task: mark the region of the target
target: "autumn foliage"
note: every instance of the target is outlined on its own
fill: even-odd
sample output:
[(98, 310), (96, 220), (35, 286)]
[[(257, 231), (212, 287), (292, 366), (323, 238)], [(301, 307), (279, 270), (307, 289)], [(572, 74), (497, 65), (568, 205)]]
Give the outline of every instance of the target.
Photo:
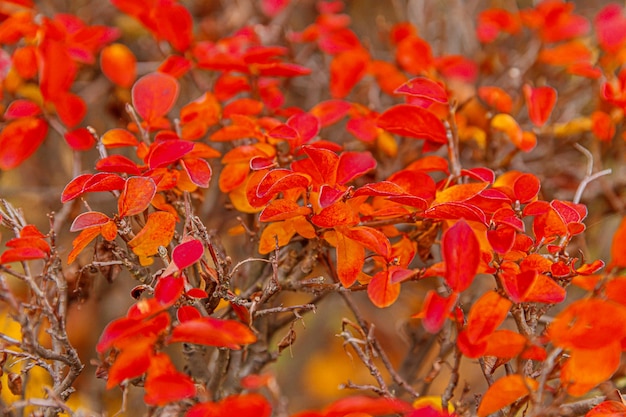
[[(90, 6), (107, 12), (51, 9), (28, 0), (10, 0), (0, 4), (0, 67), (1, 93), (0, 187), (13, 183), (26, 191), (33, 160), (44, 160), (48, 151), (63, 156), (55, 171), (40, 174), (62, 179), (46, 219), (40, 206), (16, 207), (21, 197), (0, 191), (0, 214), (4, 244), (0, 255), (0, 408), (10, 415), (111, 415), (119, 411), (131, 415), (306, 417), (547, 415), (600, 417), (626, 414), (621, 392), (625, 373), (621, 355), (626, 348), (626, 226), (623, 191), (626, 91), (626, 10), (615, 2), (577, 10), (571, 2), (544, 0), (531, 7), (455, 5), (449, 16), (428, 1), (419, 7), (389, 1), (396, 14), (375, 7), (363, 32), (361, 2), (264, 0), (207, 6), (198, 2), (117, 0)], [(290, 378), (326, 386), (325, 368), (342, 379), (335, 394), (306, 399), (291, 398)], [(306, 335), (318, 320), (325, 324), (308, 362), (297, 337)], [(345, 378), (331, 366), (347, 361), (355, 372)], [(322, 345), (329, 335), (343, 343), (336, 352)], [(440, 20), (436, 34), (428, 27), (428, 18)], [(466, 21), (454, 22), (453, 13), (461, 13)], [(302, 367), (288, 365), (300, 356)]]

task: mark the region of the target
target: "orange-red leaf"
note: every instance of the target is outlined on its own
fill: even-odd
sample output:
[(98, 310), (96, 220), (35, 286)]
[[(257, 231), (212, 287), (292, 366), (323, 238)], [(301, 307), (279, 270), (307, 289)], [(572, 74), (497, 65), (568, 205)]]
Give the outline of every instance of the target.
[(192, 183), (199, 187), (208, 188), (209, 186), (212, 175), (212, 171), (211, 167), (207, 161), (201, 158), (188, 158), (181, 160), (181, 164)]
[(425, 139), (439, 144), (443, 144), (447, 143), (446, 128), (438, 117), (429, 111), (419, 106), (407, 104), (399, 104), (388, 109), (380, 115), (377, 121), (377, 126), (385, 130), (404, 136), (420, 139)]
[(80, 231), (90, 227), (99, 226), (103, 225), (111, 220), (110, 218), (104, 214), (100, 212), (90, 211), (91, 212), (82, 213), (75, 218), (69, 230), (72, 232)]
[(459, 293), (453, 293), (447, 297), (443, 297), (433, 290), (430, 290), (426, 296), (422, 312), (413, 317), (422, 317), (422, 324), (427, 331), (434, 334), (440, 331), (457, 302), (459, 297)]
[(485, 393), (477, 410), (478, 417), (485, 417), (495, 412), (525, 396), (531, 393), (529, 390), (535, 390), (538, 386), (538, 382), (530, 378), (525, 378), (517, 374), (512, 374), (501, 378), (495, 381)]
[(344, 51), (335, 56), (332, 61), (330, 67), (330, 93), (333, 98), (343, 98), (347, 96), (355, 85), (357, 84), (366, 73), (370, 57), (368, 52), (360, 48)]
[(164, 353), (158, 353), (150, 356), (150, 364), (144, 384), (145, 392), (144, 400), (146, 404), (156, 406), (162, 406), (168, 403), (182, 400), (188, 398), (193, 397), (196, 393), (194, 381), (187, 375), (180, 372), (176, 369), (169, 356)]
[(363, 267), (365, 258), (365, 250), (361, 244), (353, 240), (348, 238), (342, 233), (336, 233), (337, 272), (339, 278), (343, 286), (347, 288), (351, 286), (356, 280)]
[(420, 98), (428, 101), (446, 104), (448, 103), (448, 96), (444, 87), (440, 84), (426, 77), (416, 77), (403, 84), (394, 91), (394, 93), (407, 95)]
[(70, 147), (75, 150), (84, 151), (91, 149), (95, 145), (96, 141), (94, 137), (90, 131), (86, 128), (79, 128), (74, 130), (66, 132), (64, 135), (64, 138)]
[(168, 343), (182, 342), (221, 347), (226, 347), (235, 350), (241, 349), (241, 345), (247, 345), (256, 342), (256, 337), (252, 331), (242, 323), (232, 320), (222, 320), (209, 317), (202, 317), (195, 319), (189, 320), (179, 324), (173, 329), (171, 336), (168, 340)]
[(4, 170), (8, 170), (16, 167), (33, 154), (39, 147), (46, 137), (48, 130), (48, 125), (46, 121), (42, 119), (34, 117), (24, 117), (12, 121), (7, 124), (0, 133), (0, 169)]
[(132, 89), (132, 102), (138, 114), (149, 124), (166, 115), (172, 108), (178, 96), (179, 88), (178, 81), (172, 76), (157, 72), (148, 74), (139, 79), (134, 85)]
[(472, 282), (478, 270), (478, 266), (480, 262), (480, 248), (478, 240), (473, 230), (464, 220), (460, 220), (451, 227), (443, 234), (442, 241), (442, 254), (446, 269), (445, 278), (446, 282), (451, 289), (456, 292), (461, 292), (468, 288)]
[(534, 125), (540, 127), (544, 125), (549, 117), (553, 109), (557, 99), (557, 93), (554, 88), (547, 86), (534, 88), (527, 84), (523, 88), (524, 95), (530, 119)]
[(481, 296), (472, 306), (468, 315), (467, 324), (468, 340), (473, 343), (477, 343), (484, 340), (496, 330), (505, 319), (512, 305), (511, 301), (504, 298), (494, 291), (490, 291)]
[(605, 401), (595, 407), (586, 414), (585, 417), (620, 417), (626, 415), (626, 406), (624, 403), (616, 401)]
[(220, 417), (226, 415), (230, 415), (240, 417), (270, 417), (272, 413), (272, 407), (268, 400), (260, 394), (254, 393), (235, 395), (227, 397), (216, 403), (212, 402), (205, 402), (199, 403), (190, 408), (185, 415), (185, 417)]
[(118, 215), (121, 217), (131, 216), (136, 215), (144, 211), (149, 205), (156, 192), (156, 186), (154, 182), (151, 178), (134, 176), (127, 179), (124, 187), (118, 200)]
[(388, 269), (378, 272), (372, 277), (368, 284), (367, 291), (369, 298), (376, 307), (383, 308), (392, 305), (397, 299), (400, 293), (401, 283), (391, 283), (391, 275), (396, 268), (396, 270), (400, 267), (392, 267)]

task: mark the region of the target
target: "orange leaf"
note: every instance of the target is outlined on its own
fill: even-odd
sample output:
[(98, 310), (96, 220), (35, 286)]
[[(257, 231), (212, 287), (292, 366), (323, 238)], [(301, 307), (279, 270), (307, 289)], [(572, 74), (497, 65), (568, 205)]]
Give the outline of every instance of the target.
[(345, 236), (358, 242), (368, 249), (382, 256), (386, 259), (388, 258), (391, 252), (391, 247), (388, 239), (385, 234), (378, 230), (367, 226), (359, 226), (350, 228), (344, 231)]
[(529, 149), (522, 149), (523, 139), (523, 133), (521, 128), (515, 119), (511, 115), (503, 113), (500, 113), (493, 117), (491, 121), (491, 128), (498, 131), (504, 132), (515, 146), (525, 151), (531, 150)]
[(202, 317), (186, 321), (175, 326), (169, 339), (168, 344), (179, 342), (191, 343), (211, 346), (226, 347), (235, 350), (241, 349), (241, 345), (247, 345), (256, 342), (256, 337), (252, 331), (242, 323), (232, 320), (223, 320), (210, 317)]
[(126, 45), (118, 43), (112, 43), (101, 50), (100, 63), (102, 71), (107, 78), (117, 85), (124, 88), (130, 88), (135, 80), (136, 76), (136, 58), (133, 53)]
[(258, 249), (260, 254), (266, 254), (275, 250), (277, 246), (282, 247), (288, 244), (293, 236), (295, 235), (296, 231), (290, 223), (282, 221), (269, 224), (264, 228), (259, 241), (259, 247)]
[(418, 36), (413, 34), (405, 37), (398, 43), (395, 56), (398, 63), (402, 69), (411, 74), (418, 75), (429, 70), (433, 63), (432, 51), (429, 44)]
[(438, 192), (432, 205), (448, 202), (461, 202), (466, 201), (478, 194), (489, 186), (489, 182), (480, 182), (476, 183), (471, 183), (454, 185)]
[(356, 280), (364, 265), (365, 254), (365, 250), (361, 244), (353, 240), (348, 238), (343, 233), (335, 232), (336, 238), (337, 268), (338, 276), (343, 286), (347, 288), (351, 286)]
[(526, 337), (516, 332), (509, 330), (497, 330), (487, 337), (487, 348), (485, 352), (485, 355), (493, 356), (501, 358), (512, 358), (517, 356), (524, 351), (528, 343)]
[(47, 136), (48, 129), (48, 125), (45, 120), (34, 117), (24, 117), (9, 122), (0, 132), (0, 169), (4, 170), (8, 170), (16, 167), (29, 157), (36, 151)]
[(538, 382), (530, 378), (525, 378), (517, 374), (513, 374), (500, 378), (494, 382), (485, 393), (478, 408), (477, 413), (478, 417), (485, 417), (501, 409), (506, 406), (531, 393), (529, 390), (535, 390), (538, 386)]
[(154, 182), (151, 178), (134, 176), (127, 179), (124, 187), (118, 200), (118, 213), (119, 217), (123, 217), (136, 215), (142, 213), (149, 205), (156, 192), (156, 186)]
[(264, 208), (259, 217), (259, 220), (263, 222), (268, 222), (284, 220), (297, 216), (306, 216), (311, 212), (311, 208), (298, 205), (297, 203), (290, 200), (283, 199), (279, 199), (271, 202)]
[(159, 246), (167, 246), (170, 242), (174, 234), (176, 220), (175, 216), (167, 212), (160, 211), (149, 214), (145, 225), (141, 230), (128, 244), (132, 249), (134, 253), (140, 257), (140, 261), (142, 265), (148, 265), (152, 263), (152, 259), (146, 258), (157, 253)]
[(81, 231), (81, 233), (74, 239), (72, 244), (73, 248), (68, 257), (68, 264), (72, 264), (76, 258), (85, 247), (100, 234), (100, 227), (91, 227)]
[(473, 343), (476, 343), (483, 340), (495, 331), (505, 319), (512, 305), (511, 301), (504, 298), (494, 291), (490, 291), (481, 296), (472, 306), (468, 315), (467, 324), (468, 340)]
[(113, 364), (109, 369), (106, 388), (110, 389), (121, 383), (125, 380), (138, 377), (144, 374), (148, 369), (150, 365), (150, 357), (154, 340), (146, 338), (136, 338), (133, 343), (129, 344), (117, 355)]
[(137, 146), (139, 142), (135, 136), (135, 135), (124, 129), (116, 128), (107, 131), (101, 138), (102, 143), (108, 148), (112, 148), (130, 146)]
[(179, 88), (178, 81), (173, 77), (169, 75), (157, 72), (148, 74), (140, 78), (134, 85), (132, 89), (132, 102), (137, 112), (149, 125), (167, 114), (173, 106), (178, 96)]
[(553, 109), (557, 99), (557, 93), (554, 88), (547, 86), (534, 88), (527, 84), (523, 88), (524, 95), (530, 119), (535, 126), (540, 127), (544, 125), (549, 117)]
[(317, 226), (322, 227), (330, 228), (338, 226), (355, 225), (360, 221), (358, 215), (350, 205), (342, 201), (338, 201), (333, 204), (325, 208), (319, 213), (311, 217), (311, 222)]
[(592, 298), (575, 301), (558, 314), (548, 329), (548, 335), (554, 344), (564, 348), (593, 350), (601, 348), (626, 337), (626, 307), (610, 301)]
[(501, 88), (493, 86), (484, 86), (478, 88), (478, 94), (479, 98), (485, 102), (489, 106), (493, 108), (500, 113), (510, 113), (512, 110), (513, 102), (509, 94)]
[(480, 262), (480, 247), (479, 242), (472, 228), (462, 219), (451, 227), (443, 234), (441, 246), (442, 256), (446, 267), (445, 278), (446, 282), (451, 289), (456, 292), (461, 292), (468, 288), (472, 282), (478, 270), (478, 266)]
[(446, 129), (441, 120), (431, 112), (423, 108), (416, 105), (406, 104), (399, 104), (388, 109), (380, 115), (377, 121), (377, 126), (387, 131), (404, 136), (420, 139), (425, 139), (439, 144), (443, 144), (447, 143)]
[(393, 271), (402, 268), (396, 267), (392, 267), (390, 268), (379, 272), (374, 275), (368, 283), (367, 292), (370, 299), (375, 306), (382, 308), (392, 305), (397, 299), (400, 293), (401, 283), (392, 283), (390, 278)]
[(569, 358), (561, 370), (561, 384), (566, 387), (568, 394), (575, 396), (582, 396), (599, 384), (610, 379), (620, 365), (621, 349), (620, 340), (616, 339), (607, 345), (602, 347), (591, 349), (571, 349)]

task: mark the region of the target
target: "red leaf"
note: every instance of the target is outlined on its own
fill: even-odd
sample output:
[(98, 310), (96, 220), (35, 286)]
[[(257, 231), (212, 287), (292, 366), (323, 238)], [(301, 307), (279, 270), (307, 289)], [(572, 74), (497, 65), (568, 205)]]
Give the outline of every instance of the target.
[(178, 300), (183, 293), (184, 289), (184, 279), (181, 277), (168, 276), (166, 277), (160, 277), (154, 290), (154, 298), (165, 308), (171, 306)]
[(194, 142), (176, 139), (171, 140), (164, 140), (154, 144), (148, 157), (148, 163), (151, 169), (154, 169), (160, 167), (164, 167), (177, 161), (194, 149)]
[(480, 262), (480, 248), (478, 240), (473, 230), (464, 220), (460, 220), (451, 227), (443, 234), (442, 241), (442, 254), (446, 269), (445, 280), (452, 290), (456, 292), (461, 292), (468, 288), (472, 282), (478, 270), (478, 266)]
[(363, 396), (353, 396), (337, 400), (325, 409), (325, 417), (333, 417), (348, 416), (354, 414), (359, 415), (362, 413), (369, 415), (385, 415), (403, 413), (409, 412), (413, 407), (403, 401), (393, 398), (383, 398), (385, 397), (374, 398)]
[(45, 120), (33, 117), (24, 117), (9, 122), (0, 132), (0, 169), (5, 170), (13, 169), (19, 165), (36, 151), (47, 136), (48, 130), (48, 125)]
[(126, 181), (118, 175), (110, 173), (98, 173), (96, 174), (82, 174), (75, 178), (67, 184), (62, 193), (61, 201), (64, 203), (73, 199), (87, 192), (109, 191), (122, 190), (126, 184)]
[(156, 192), (156, 186), (153, 180), (147, 177), (139, 177), (135, 176), (127, 179), (124, 187), (118, 200), (118, 213), (119, 217), (132, 216), (141, 213), (148, 207)]
[(396, 89), (393, 93), (401, 94), (405, 94), (410, 96), (422, 98), (426, 100), (444, 104), (448, 104), (448, 96), (444, 87), (440, 84), (426, 77), (417, 77), (408, 81)]
[(180, 270), (186, 268), (201, 259), (204, 253), (204, 248), (201, 242), (196, 239), (191, 239), (185, 241), (174, 248), (172, 252), (172, 260)]
[(602, 49), (609, 53), (617, 53), (626, 40), (626, 19), (623, 15), (622, 8), (618, 3), (610, 3), (605, 6), (596, 16), (593, 22), (597, 39)]
[(392, 267), (392, 268), (378, 272), (373, 276), (368, 284), (367, 291), (369, 298), (376, 307), (383, 308), (392, 305), (397, 299), (400, 293), (401, 283), (392, 283), (390, 277), (393, 268), (400, 268), (398, 267)]
[(347, 114), (351, 107), (350, 103), (342, 100), (329, 100), (318, 103), (309, 112), (311, 115), (316, 116), (319, 120), (321, 128), (335, 123), (342, 119)]
[(63, 92), (58, 96), (54, 97), (53, 102), (58, 115), (61, 120), (67, 127), (71, 128), (79, 124), (85, 116), (87, 112), (87, 108), (86, 104), (82, 98), (74, 94), (67, 92)]
[(206, 160), (199, 158), (188, 158), (181, 160), (181, 164), (186, 172), (190, 179), (196, 186), (208, 189), (212, 175), (212, 171), (210, 165)]
[(46, 37), (39, 47), (39, 55), (40, 61), (39, 70), (40, 88), (44, 100), (54, 102), (55, 99), (66, 93), (70, 88), (74, 80), (77, 70), (77, 66), (71, 57), (66, 45), (59, 41)]
[(150, 365), (150, 359), (152, 347), (154, 341), (150, 339), (137, 339), (134, 344), (128, 346), (117, 355), (113, 364), (108, 371), (107, 383), (106, 388), (110, 389), (121, 383), (125, 380), (138, 377), (144, 374), (148, 369)]
[(256, 337), (252, 331), (242, 323), (232, 320), (222, 320), (209, 317), (202, 317), (181, 323), (174, 328), (170, 337), (168, 343), (182, 342), (229, 348), (235, 350), (241, 349), (241, 345), (246, 345), (256, 342)]
[(40, 115), (42, 112), (40, 106), (29, 100), (23, 99), (18, 99), (11, 102), (7, 108), (4, 114), (4, 119), (9, 120), (18, 119), (24, 117), (32, 117)]
[(41, 259), (46, 258), (48, 254), (44, 251), (38, 248), (32, 247), (18, 247), (4, 251), (0, 257), (0, 264), (25, 261), (37, 259)]
[(501, 88), (493, 86), (484, 86), (478, 88), (478, 97), (482, 100), (489, 106), (495, 109), (499, 113), (511, 113), (513, 106), (513, 102), (509, 94)]
[(330, 93), (333, 98), (343, 98), (347, 96), (353, 88), (363, 77), (366, 73), (370, 57), (368, 52), (358, 47), (357, 49), (348, 50), (337, 55), (333, 59), (330, 66)]
[(441, 121), (431, 112), (419, 106), (407, 104), (399, 104), (388, 109), (380, 115), (377, 121), (377, 126), (385, 130), (404, 136), (420, 139), (425, 139), (436, 143), (443, 144), (447, 143), (446, 129)]
[[(183, 322), (196, 319), (202, 317), (200, 312), (194, 307), (190, 305), (184, 305), (179, 307), (177, 311), (177, 318), (179, 322)], [(206, 298), (207, 294), (205, 292), (202, 297), (197, 298)]]
[(158, 68), (158, 72), (164, 73), (172, 76), (176, 78), (180, 78), (186, 74), (193, 66), (192, 62), (185, 58), (181, 56), (175, 55), (170, 55), (160, 64)]
[(376, 168), (377, 162), (370, 152), (343, 152), (339, 157), (338, 163), (336, 169), (336, 184), (345, 184), (354, 179), (361, 176), (370, 171)]
[(94, 137), (90, 131), (86, 128), (79, 128), (72, 131), (65, 132), (64, 138), (71, 148), (75, 150), (84, 151), (91, 149), (95, 145), (96, 141)]
[(274, 17), (280, 13), (283, 9), (289, 5), (290, 0), (262, 0), (261, 5), (261, 9), (264, 14), (269, 17)]
[(557, 99), (557, 93), (554, 88), (547, 86), (534, 88), (527, 84), (523, 88), (524, 95), (530, 119), (535, 126), (540, 127), (544, 125), (549, 117), (553, 109)]
[(90, 227), (99, 226), (103, 225), (110, 221), (109, 217), (102, 213), (93, 211), (90, 211), (79, 215), (75, 218), (69, 230), (72, 232), (80, 231)]
[(261, 395), (256, 393), (250, 393), (246, 394), (234, 395), (225, 398), (216, 403), (210, 402), (204, 402), (196, 404), (187, 411), (184, 417), (219, 417), (229, 415), (240, 417), (270, 417), (272, 413), (272, 408), (267, 399)]
[(176, 79), (168, 74), (158, 73), (151, 73), (140, 78), (134, 85), (132, 89), (132, 102), (138, 114), (149, 124), (166, 115), (172, 108), (177, 98), (179, 90), (179, 85)]
[(103, 172), (124, 173), (131, 175), (140, 175), (141, 172), (137, 164), (128, 158), (122, 155), (112, 155), (99, 160), (96, 164), (96, 169)]
[(435, 290), (430, 290), (426, 296), (422, 310), (422, 312), (412, 317), (422, 317), (422, 324), (426, 331), (434, 334), (440, 331), (457, 302), (459, 297), (459, 293), (453, 293), (447, 297), (442, 297)]
[(396, 60), (402, 69), (411, 74), (418, 75), (429, 70), (433, 63), (433, 59), (431, 47), (427, 42), (416, 35), (409, 35), (404, 38), (398, 43), (395, 56), (396, 56)]

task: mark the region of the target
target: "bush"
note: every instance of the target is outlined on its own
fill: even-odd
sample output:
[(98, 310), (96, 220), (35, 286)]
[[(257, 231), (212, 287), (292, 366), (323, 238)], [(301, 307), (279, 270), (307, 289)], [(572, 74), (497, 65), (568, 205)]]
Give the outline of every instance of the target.
[(614, 3), (575, 10), (573, 3), (545, 0), (534, 7), (477, 9), (472, 2), (365, 2), (264, 0), (256, 2), (197, 2), (114, 0), (109, 4), (9, 0), (0, 6), (0, 68), (4, 117), (0, 134), (1, 216), (6, 246), (0, 254), (0, 384), (4, 415), (106, 415), (121, 412), (159, 416), (358, 416), (617, 415), (626, 412), (619, 390), (624, 381), (621, 357), (626, 336), (626, 262), (622, 169), (624, 135), (626, 20), (622, 7)]

